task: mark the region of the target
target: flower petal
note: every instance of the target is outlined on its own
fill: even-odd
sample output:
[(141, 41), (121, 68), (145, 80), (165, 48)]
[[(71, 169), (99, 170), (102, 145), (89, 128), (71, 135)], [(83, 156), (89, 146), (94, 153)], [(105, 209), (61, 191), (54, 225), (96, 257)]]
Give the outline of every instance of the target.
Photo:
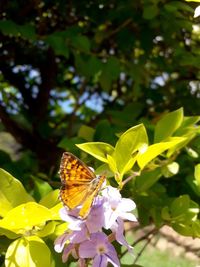
[(96, 247), (94, 242), (90, 240), (86, 241), (85, 241), (80, 244), (79, 249), (79, 256), (82, 258), (94, 258), (96, 254)]
[(118, 189), (111, 186), (107, 186), (102, 192), (102, 195), (109, 200), (113, 200), (118, 201), (121, 199), (121, 195)]
[(54, 248), (56, 252), (60, 253), (63, 249), (65, 245), (67, 240), (69, 240), (69, 239), (71, 235), (69, 234), (64, 234), (60, 236), (55, 240), (54, 244)]
[(79, 231), (75, 231), (71, 234), (70, 241), (72, 243), (80, 243), (88, 239), (88, 232), (86, 227), (84, 224), (84, 227)]
[(101, 229), (104, 225), (104, 215), (103, 204), (96, 206), (98, 205), (93, 206), (90, 212), (86, 221), (86, 224), (89, 231), (89, 233), (94, 233), (100, 231)]
[(120, 263), (118, 258), (117, 255), (117, 254), (112, 244), (108, 243), (107, 245), (109, 250), (108, 253), (104, 254), (107, 256), (108, 263), (109, 262), (115, 267), (120, 267)]
[(93, 261), (92, 267), (106, 267), (107, 265), (107, 257), (104, 255), (96, 255)]
[(122, 220), (127, 220), (135, 222), (137, 221), (137, 219), (134, 214), (130, 213), (124, 213), (126, 212), (120, 214), (120, 218), (124, 219)]
[(119, 205), (119, 208), (125, 212), (128, 212), (134, 210), (136, 207), (136, 205), (133, 200), (126, 198), (122, 198), (122, 199)]
[(85, 222), (83, 220), (79, 219), (74, 216), (70, 215), (68, 210), (64, 207), (65, 208), (61, 208), (59, 214), (60, 212), (60, 216), (62, 220), (67, 222), (68, 224), (69, 222), (68, 228), (71, 230), (79, 230), (81, 229), (81, 225)]
[(115, 232), (115, 236), (117, 241), (122, 245), (123, 245), (127, 248), (130, 253), (132, 253), (132, 246), (129, 245), (126, 240), (123, 234), (124, 232), (124, 223), (122, 219), (118, 218), (118, 219), (115, 225), (113, 226), (112, 231)]
[(67, 261), (69, 255), (72, 251), (74, 248), (74, 244), (70, 244), (66, 247), (65, 247), (62, 257), (62, 261), (65, 262)]

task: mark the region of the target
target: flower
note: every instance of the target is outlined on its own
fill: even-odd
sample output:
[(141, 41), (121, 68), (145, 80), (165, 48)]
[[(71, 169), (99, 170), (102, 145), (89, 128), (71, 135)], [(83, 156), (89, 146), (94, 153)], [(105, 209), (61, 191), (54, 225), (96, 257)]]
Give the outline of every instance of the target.
[(133, 200), (126, 198), (122, 198), (121, 195), (117, 189), (110, 186), (107, 187), (107, 188), (103, 190), (102, 194), (105, 198), (104, 205), (105, 228), (107, 229), (112, 228), (113, 224), (114, 226), (115, 224), (118, 219), (119, 218), (131, 221), (137, 221), (136, 216), (131, 213), (130, 213), (136, 206)]
[(108, 262), (109, 262), (115, 267), (119, 267), (120, 265), (117, 255), (116, 251), (111, 243), (109, 243), (108, 238), (106, 234), (102, 232), (100, 232), (92, 234), (90, 240), (85, 241), (80, 244), (79, 249), (79, 254), (80, 258), (92, 258), (93, 262), (92, 267), (106, 267)]
[(70, 253), (73, 257), (78, 260), (78, 267), (85, 267), (86, 263), (85, 259), (93, 259), (92, 267), (106, 267), (109, 262), (115, 267), (120, 266), (116, 251), (113, 246), (109, 241), (109, 237), (103, 232), (104, 229), (112, 231), (113, 235), (118, 243), (125, 246), (131, 253), (132, 247), (126, 242), (124, 235), (124, 221), (122, 220), (136, 221), (136, 217), (131, 212), (136, 206), (134, 202), (127, 198), (122, 198), (122, 197), (118, 189), (108, 186), (102, 191), (102, 195), (96, 197), (89, 213), (86, 219), (82, 219), (78, 217), (80, 206), (70, 211), (65, 207), (60, 210), (60, 218), (68, 223), (68, 231), (56, 239), (55, 244), (55, 249), (58, 253), (63, 251), (62, 261), (66, 262)]

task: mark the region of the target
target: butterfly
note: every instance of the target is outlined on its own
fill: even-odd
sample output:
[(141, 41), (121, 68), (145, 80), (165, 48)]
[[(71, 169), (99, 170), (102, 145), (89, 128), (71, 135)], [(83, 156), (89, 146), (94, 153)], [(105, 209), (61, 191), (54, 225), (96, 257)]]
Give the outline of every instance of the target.
[(61, 180), (62, 185), (60, 191), (60, 198), (66, 207), (67, 206), (70, 210), (82, 205), (79, 212), (79, 216), (83, 219), (87, 217), (94, 199), (98, 193), (102, 185), (105, 180), (105, 175), (100, 176), (96, 176), (94, 172), (86, 165), (82, 161), (72, 154), (68, 152), (64, 152), (61, 159), (60, 169), (59, 172)]

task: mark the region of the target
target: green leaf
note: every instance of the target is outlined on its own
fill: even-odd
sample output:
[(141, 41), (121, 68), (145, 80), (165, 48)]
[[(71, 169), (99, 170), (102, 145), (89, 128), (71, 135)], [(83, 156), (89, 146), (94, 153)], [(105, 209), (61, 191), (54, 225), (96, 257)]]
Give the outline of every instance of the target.
[(182, 141), (181, 141), (176, 145), (169, 149), (166, 155), (169, 158), (175, 153), (180, 150), (180, 149), (184, 147), (195, 137), (195, 133), (190, 133), (192, 134), (185, 135), (182, 137)]
[(143, 151), (139, 153), (138, 158), (137, 156), (137, 161), (140, 168), (143, 169), (148, 163), (159, 155), (163, 153), (165, 151), (176, 145), (186, 139), (179, 137), (171, 137), (168, 142), (162, 142), (155, 144), (152, 145), (147, 148), (146, 151), (143, 152)]
[(181, 196), (175, 199), (172, 203), (171, 208), (171, 213), (173, 219), (174, 217), (174, 219), (178, 217), (183, 214), (184, 214), (188, 211), (190, 203), (190, 199), (188, 195), (185, 195)]
[(37, 231), (35, 234), (40, 237), (45, 237), (50, 235), (54, 233), (56, 225), (57, 225), (57, 222), (53, 221), (51, 221), (47, 223), (42, 229)]
[(108, 153), (110, 155), (113, 153), (114, 149), (112, 146), (106, 143), (100, 142), (87, 142), (89, 143), (77, 144), (75, 145), (78, 147), (82, 150), (98, 159), (103, 162), (107, 163), (107, 157)]
[(100, 80), (100, 84), (104, 90), (108, 91), (110, 88), (113, 80), (115, 80), (119, 77), (121, 66), (120, 68), (120, 63), (118, 59), (117, 58), (112, 56), (107, 61), (107, 62), (102, 65), (102, 72), (99, 79)]
[(86, 36), (80, 35), (76, 35), (72, 37), (71, 38), (71, 42), (72, 46), (73, 46), (78, 49), (78, 50), (83, 52), (88, 53), (90, 52), (90, 41)]
[(64, 56), (66, 58), (70, 57), (69, 56), (69, 49), (67, 45), (66, 39), (62, 36), (58, 34), (53, 33), (55, 34), (50, 35), (45, 39), (46, 43), (48, 43), (54, 50), (56, 55)]
[(98, 74), (99, 73), (100, 73), (102, 66), (103, 63), (96, 57), (94, 56), (77, 53), (74, 53), (75, 57), (75, 64), (77, 69), (79, 73), (89, 78)]
[(93, 139), (93, 138), (95, 130), (93, 128), (86, 125), (82, 125), (79, 130), (78, 133), (78, 137), (80, 137), (88, 141), (94, 140)]
[[(35, 195), (36, 193), (35, 197), (36, 199), (40, 199), (44, 196), (48, 194), (48, 193), (52, 191), (52, 187), (48, 184), (50, 183), (44, 181), (44, 180), (34, 177), (33, 181), (35, 185)], [(36, 198), (36, 194), (37, 196), (39, 198)]]
[(107, 157), (108, 164), (110, 169), (114, 174), (118, 172), (117, 165), (115, 160), (112, 156), (108, 154)]
[(129, 171), (133, 166), (136, 160), (136, 154), (139, 150), (144, 148), (144, 146), (147, 146), (148, 142), (148, 138), (146, 132), (146, 130), (143, 124), (139, 124), (139, 125), (133, 127), (129, 129), (121, 135), (115, 147), (114, 157), (119, 173), (122, 175)]
[(53, 267), (55, 266), (49, 249), (42, 239), (36, 236), (28, 236), (25, 238), (21, 238), (16, 240), (10, 244), (6, 253), (5, 260), (5, 266), (8, 267), (25, 267), (29, 266), (34, 267), (45, 267), (43, 266)]
[(155, 128), (155, 134), (154, 141), (157, 142), (164, 140), (169, 137), (179, 128), (182, 123), (183, 119), (183, 108), (181, 108), (177, 110), (169, 113), (164, 116), (157, 124)]
[(0, 236), (5, 236), (10, 239), (15, 239), (21, 236), (20, 234), (17, 234), (13, 232), (6, 229), (0, 227)]
[(10, 34), (16, 36), (20, 33), (19, 32), (17, 28), (17, 24), (10, 20), (4, 20), (0, 21), (0, 29), (3, 34), (8, 35)]
[(48, 209), (45, 207), (34, 202), (30, 202), (28, 203), (19, 205), (8, 212), (4, 218), (0, 221), (0, 227), (8, 230), (12, 231), (17, 234), (22, 234), (32, 230), (37, 226), (39, 227), (43, 227), (46, 222), (47, 221), (52, 219), (52, 212)]
[(35, 28), (34, 26), (29, 24), (19, 25), (10, 20), (3, 20), (1, 21), (0, 22), (0, 31), (4, 34), (6, 35), (21, 36), (27, 39), (34, 40), (36, 40), (36, 35)]
[(161, 173), (160, 168), (158, 168), (150, 172), (145, 172), (141, 174), (142, 175), (136, 177), (135, 186), (137, 191), (141, 192), (146, 191), (154, 184), (158, 181), (161, 176)]
[(162, 175), (163, 173), (164, 177), (168, 178), (173, 176), (177, 174), (179, 171), (179, 164), (177, 162), (173, 162), (169, 164), (166, 164), (168, 165), (162, 167), (161, 169), (162, 171)]
[(39, 204), (44, 206), (48, 208), (51, 208), (55, 206), (55, 205), (59, 203), (59, 189), (57, 189), (55, 190), (50, 192), (39, 201)]
[(195, 220), (196, 219), (199, 212), (199, 207), (197, 203), (191, 200), (190, 199), (188, 195), (182, 195), (174, 200), (171, 205), (170, 209), (171, 211), (171, 215), (174, 221), (178, 222), (191, 223), (191, 221)]
[(157, 16), (159, 11), (160, 10), (156, 7), (158, 6), (152, 5), (148, 5), (144, 7), (143, 16), (144, 19), (150, 20)]
[(15, 178), (3, 169), (0, 169), (0, 204), (1, 202), (0, 209), (0, 216), (4, 217), (6, 215), (8, 211), (17, 206), (23, 203), (29, 202), (30, 201), (34, 201), (32, 197), (27, 193), (20, 181)]
[(194, 176), (197, 183), (197, 185), (200, 189), (200, 164), (197, 164), (195, 167)]

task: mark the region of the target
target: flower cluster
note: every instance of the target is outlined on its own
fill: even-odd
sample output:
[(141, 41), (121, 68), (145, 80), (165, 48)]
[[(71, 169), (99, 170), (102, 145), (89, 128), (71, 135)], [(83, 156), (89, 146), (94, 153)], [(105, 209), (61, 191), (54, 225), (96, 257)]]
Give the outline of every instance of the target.
[[(92, 266), (95, 267), (99, 266), (104, 267), (110, 262), (114, 267), (121, 266), (114, 247), (111, 243), (114, 239), (122, 245), (126, 246), (130, 252), (133, 248), (126, 242), (124, 235), (124, 224), (123, 220), (136, 221), (136, 217), (131, 212), (135, 207), (135, 203), (131, 200), (126, 198), (122, 198), (120, 192), (115, 188), (108, 186), (102, 192), (101, 196), (96, 197), (89, 214), (85, 220), (77, 219), (77, 209), (70, 211), (63, 207), (60, 211), (61, 218), (68, 223), (68, 231), (56, 239), (55, 244), (55, 249), (58, 253), (63, 251), (62, 261), (66, 262), (70, 253), (73, 257), (78, 260), (79, 266), (86, 266), (86, 262), (89, 258), (93, 260)], [(111, 230), (113, 234), (107, 236), (102, 229)], [(116, 238), (110, 239), (111, 236)]]

